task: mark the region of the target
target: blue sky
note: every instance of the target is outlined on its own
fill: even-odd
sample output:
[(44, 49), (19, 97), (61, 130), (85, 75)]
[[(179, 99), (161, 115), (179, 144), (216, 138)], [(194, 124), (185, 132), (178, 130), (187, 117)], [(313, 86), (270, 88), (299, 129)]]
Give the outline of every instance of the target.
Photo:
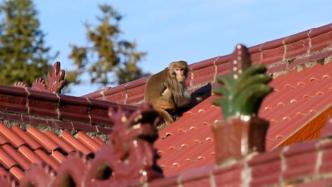
[[(232, 0), (225, 1), (221, 0), (116, 0), (109, 1), (92, 0), (34, 0), (38, 12), (42, 30), (47, 34), (46, 39), (47, 45), (60, 52), (58, 59), (62, 64), (63, 69), (68, 70), (72, 68), (71, 61), (67, 58), (70, 49), (68, 44), (87, 45), (84, 23), (88, 22), (92, 24), (96, 23), (96, 18), (99, 14), (98, 3), (109, 3), (125, 17), (120, 23), (120, 27), (123, 33), (122, 38), (137, 42), (139, 50), (147, 52), (147, 56), (139, 65), (147, 72), (155, 73), (167, 66), (170, 61), (182, 59), (192, 63), (209, 58), (230, 53), (236, 44), (240, 42), (250, 46), (327, 24), (332, 22), (332, 3), (328, 0)], [(83, 95), (94, 91), (99, 88), (89, 85), (86, 81), (86, 84), (72, 89), (71, 95)]]

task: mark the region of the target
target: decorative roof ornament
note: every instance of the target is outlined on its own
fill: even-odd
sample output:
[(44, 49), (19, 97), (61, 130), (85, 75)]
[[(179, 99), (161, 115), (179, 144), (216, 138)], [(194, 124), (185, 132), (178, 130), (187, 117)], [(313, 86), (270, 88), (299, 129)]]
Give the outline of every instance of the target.
[(54, 180), (54, 176), (55, 174), (50, 167), (43, 163), (39, 163), (41, 164), (34, 164), (26, 171), (24, 176), (20, 182), (20, 186), (34, 186), (39, 187), (46, 186), (50, 186), (51, 181)]
[[(57, 63), (54, 63), (50, 71), (49, 71), (46, 79), (38, 78), (32, 83), (31, 90), (35, 90), (44, 92), (55, 93), (60, 93), (62, 88), (64, 85), (65, 81), (64, 79), (65, 75), (65, 71), (61, 69), (61, 65), (60, 62), (55, 62)], [(28, 86), (23, 82), (18, 81), (20, 82), (14, 82), (14, 86), (19, 87), (27, 88)]]
[(60, 93), (62, 88), (64, 84), (65, 71), (61, 69), (61, 65), (60, 62), (56, 62), (48, 73), (46, 81), (40, 78), (36, 79), (32, 85), (31, 89), (34, 90), (43, 91), (53, 93)]
[(213, 105), (214, 104), (221, 107), (223, 111), (225, 120), (231, 117), (240, 116), (257, 116), (259, 108), (263, 99), (273, 90), (267, 85), (272, 79), (269, 75), (265, 74), (267, 70), (263, 64), (259, 64), (251, 65), (250, 56), (248, 50), (244, 45), (238, 44), (233, 54), (234, 56), (232, 71), (232, 73), (222, 77), (217, 78), (217, 81), (223, 85), (223, 87), (217, 88), (215, 91), (216, 94), (222, 97), (214, 101)]
[[(153, 179), (158, 178), (163, 176), (161, 168), (157, 164), (156, 162), (159, 157), (153, 145), (154, 141), (158, 138), (158, 133), (156, 127), (160, 120), (159, 116), (149, 105), (143, 105), (134, 113), (128, 116), (119, 107), (117, 111), (110, 108), (109, 115), (114, 125), (113, 129), (109, 137), (109, 143), (107, 147), (96, 153), (95, 159), (92, 161), (90, 171), (87, 180), (94, 183), (86, 183), (88, 184), (95, 185), (95, 183), (102, 182), (107, 180), (110, 186), (127, 186), (131, 184), (142, 184)], [(104, 168), (104, 170), (109, 171), (107, 176), (100, 174), (101, 168)]]
[(26, 88), (29, 86), (25, 83), (20, 81), (18, 81), (14, 83), (13, 86), (18, 87)]
[(70, 154), (69, 156), (61, 165), (57, 172), (57, 174), (48, 186), (55, 187), (56, 187), (79, 186), (77, 187), (88, 186), (84, 184), (88, 167), (89, 167), (89, 163), (86, 156), (77, 152)]
[(258, 111), (263, 100), (272, 90), (267, 84), (273, 79), (265, 73), (267, 70), (264, 65), (260, 64), (251, 65), (251, 61), (249, 51), (244, 45), (238, 44), (233, 54), (234, 58), (233, 62), (232, 72), (225, 76), (219, 78), (216, 80), (224, 86), (215, 90), (216, 95), (221, 96), (213, 102), (213, 104), (221, 107), (225, 120), (214, 123), (212, 126), (216, 144), (216, 159), (218, 163), (225, 163), (230, 160), (239, 159), (252, 152), (256, 151), (261, 152), (265, 151), (265, 138), (269, 123), (265, 120), (258, 117)]

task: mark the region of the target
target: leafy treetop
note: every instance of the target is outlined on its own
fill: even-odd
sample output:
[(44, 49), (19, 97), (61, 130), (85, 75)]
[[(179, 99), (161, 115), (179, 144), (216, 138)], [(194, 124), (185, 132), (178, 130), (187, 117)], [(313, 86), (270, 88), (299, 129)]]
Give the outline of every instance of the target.
[(88, 46), (82, 46), (72, 45), (72, 51), (68, 58), (72, 59), (77, 69), (76, 71), (68, 72), (69, 76), (72, 75), (72, 79), (79, 83), (78, 76), (84, 73), (89, 75), (91, 83), (97, 83), (103, 86), (110, 84), (124, 83), (142, 77), (142, 70), (136, 64), (145, 56), (145, 52), (140, 52), (136, 50), (137, 47), (135, 42), (130, 42), (126, 40), (122, 40), (118, 37), (121, 33), (119, 27), (119, 23), (122, 18), (120, 14), (109, 5), (106, 4), (98, 6), (103, 16), (97, 18), (99, 24), (94, 27), (86, 23), (87, 37), (89, 44)]
[(16, 81), (23, 81), (30, 84), (37, 78), (40, 77), (45, 76), (49, 68), (49, 62), (53, 60), (56, 55), (49, 55), (50, 48), (45, 46), (45, 41), (44, 39), (45, 35), (41, 30), (39, 21), (37, 18), (37, 12), (31, 0), (8, 0), (0, 2), (0, 84), (12, 84)]

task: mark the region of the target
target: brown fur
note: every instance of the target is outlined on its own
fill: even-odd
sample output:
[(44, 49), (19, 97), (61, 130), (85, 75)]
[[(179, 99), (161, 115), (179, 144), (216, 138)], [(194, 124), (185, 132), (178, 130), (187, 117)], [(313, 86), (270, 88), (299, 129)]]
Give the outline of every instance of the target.
[[(151, 104), (154, 108), (163, 118), (167, 124), (172, 123), (173, 119), (167, 110), (174, 110), (189, 103), (190, 97), (188, 93), (184, 82), (187, 77), (188, 73), (188, 64), (184, 61), (175, 61), (170, 64), (169, 67), (158, 73), (151, 76), (146, 84), (145, 91), (145, 102)], [(178, 69), (183, 69), (182, 73), (177, 73), (175, 70)]]

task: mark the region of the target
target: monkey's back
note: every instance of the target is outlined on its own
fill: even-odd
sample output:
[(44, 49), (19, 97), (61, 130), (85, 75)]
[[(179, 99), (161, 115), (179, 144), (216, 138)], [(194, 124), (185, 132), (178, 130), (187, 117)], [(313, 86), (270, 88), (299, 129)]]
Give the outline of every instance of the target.
[(166, 79), (168, 75), (167, 76), (168, 71), (167, 68), (162, 71), (151, 76), (148, 80), (145, 86), (144, 96), (145, 102), (152, 104), (153, 104), (155, 100), (159, 98), (165, 89), (166, 88), (164, 84), (165, 80)]

